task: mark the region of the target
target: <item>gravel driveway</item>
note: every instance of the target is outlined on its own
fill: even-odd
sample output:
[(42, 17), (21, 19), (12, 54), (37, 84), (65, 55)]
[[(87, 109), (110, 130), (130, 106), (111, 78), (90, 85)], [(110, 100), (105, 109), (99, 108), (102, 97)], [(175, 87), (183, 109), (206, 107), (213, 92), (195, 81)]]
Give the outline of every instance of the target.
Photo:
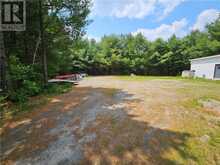
[(121, 80), (110, 77), (94, 77), (84, 80), (70, 92), (53, 98), (48, 104), (21, 117), (19, 120), (11, 122), (5, 124), (1, 136), (1, 151), (0, 155), (2, 164), (30, 165), (62, 165), (85, 164), (174, 164), (178, 163), (166, 157), (166, 153), (171, 150), (176, 150), (180, 155), (187, 157), (193, 162), (195, 157), (186, 154), (183, 147), (186, 141), (191, 135), (187, 133), (181, 132), (175, 130), (177, 121), (184, 115), (184, 108), (176, 105), (182, 98), (177, 94), (176, 89), (183, 88), (188, 84), (175, 80), (152, 80), (139, 82), (134, 80), (134, 82)]

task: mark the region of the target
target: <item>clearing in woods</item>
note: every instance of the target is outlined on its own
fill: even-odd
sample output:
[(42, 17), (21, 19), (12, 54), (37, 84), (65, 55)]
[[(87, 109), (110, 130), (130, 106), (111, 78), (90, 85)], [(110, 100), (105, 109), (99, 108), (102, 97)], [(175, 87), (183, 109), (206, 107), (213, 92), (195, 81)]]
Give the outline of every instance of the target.
[(9, 164), (24, 165), (31, 164), (35, 165), (78, 164), (150, 164), (154, 165), (177, 164), (207, 164), (211, 165), (220, 164), (220, 83), (216, 82), (199, 80), (190, 80), (168, 77), (111, 77), (92, 77), (84, 80), (69, 92), (53, 98), (45, 105), (37, 108), (31, 112), (23, 114), (16, 118), (6, 122), (0, 130), (1, 146), (1, 150), (0, 155), (2, 164)]

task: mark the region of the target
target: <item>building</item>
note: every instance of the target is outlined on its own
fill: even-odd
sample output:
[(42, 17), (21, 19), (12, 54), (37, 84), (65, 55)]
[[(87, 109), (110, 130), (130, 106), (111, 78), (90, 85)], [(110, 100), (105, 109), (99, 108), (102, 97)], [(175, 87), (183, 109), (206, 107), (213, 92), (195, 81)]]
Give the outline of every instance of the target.
[(205, 57), (194, 59), (191, 60), (191, 71), (195, 72), (194, 73), (194, 76), (197, 77), (209, 79), (219, 79), (220, 81), (220, 55), (217, 55), (213, 56)]

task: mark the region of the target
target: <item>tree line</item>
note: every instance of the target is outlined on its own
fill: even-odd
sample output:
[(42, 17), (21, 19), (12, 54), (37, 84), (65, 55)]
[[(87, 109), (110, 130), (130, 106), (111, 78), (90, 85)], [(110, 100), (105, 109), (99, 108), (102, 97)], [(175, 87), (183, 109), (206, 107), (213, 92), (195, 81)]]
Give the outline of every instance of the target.
[(183, 38), (179, 38), (174, 35), (172, 36), (166, 41), (160, 38), (154, 41), (150, 41), (141, 34), (136, 35), (134, 36), (130, 34), (126, 35), (111, 35), (103, 37), (99, 43), (94, 40), (81, 40), (78, 44), (78, 49), (73, 49), (73, 69), (76, 71), (84, 71), (90, 74), (100, 75), (117, 75), (130, 74), (132, 73), (140, 75), (160, 75), (173, 76), (180, 75), (182, 71), (190, 69), (190, 59), (213, 55), (220, 54), (220, 18), (207, 26), (205, 32), (193, 31)]

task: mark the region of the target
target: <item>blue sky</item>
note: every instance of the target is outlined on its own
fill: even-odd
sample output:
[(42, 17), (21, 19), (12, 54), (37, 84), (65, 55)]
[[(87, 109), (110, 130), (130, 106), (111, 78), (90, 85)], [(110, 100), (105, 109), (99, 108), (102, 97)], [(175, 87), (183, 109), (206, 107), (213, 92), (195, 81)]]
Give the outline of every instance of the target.
[(217, 18), (220, 11), (220, 0), (92, 0), (93, 5), (92, 10), (90, 17), (93, 21), (87, 28), (87, 34), (88, 38), (93, 38), (99, 40), (103, 35), (116, 34), (126, 34), (130, 33), (134, 35), (138, 33), (142, 33), (145, 37), (152, 41), (159, 37), (160, 37), (166, 40), (173, 34), (177, 35), (178, 37), (182, 37), (189, 33), (192, 30), (199, 29), (197, 30), (203, 31), (206, 24), (212, 22)]

